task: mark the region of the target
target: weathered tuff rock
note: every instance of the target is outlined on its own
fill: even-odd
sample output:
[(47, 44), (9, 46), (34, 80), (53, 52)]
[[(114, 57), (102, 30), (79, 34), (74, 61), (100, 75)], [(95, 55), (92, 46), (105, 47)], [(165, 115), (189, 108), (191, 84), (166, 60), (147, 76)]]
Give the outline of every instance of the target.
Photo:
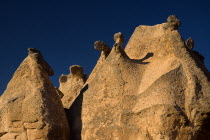
[(49, 76), (53, 75), (53, 71), (44, 59), (40, 52), (36, 49), (30, 48), (28, 51), (28, 56), (21, 64), (14, 74), (5, 91), (0, 98), (0, 140), (15, 140), (13, 139), (22, 140), (33, 140), (37, 139), (44, 140), (67, 140), (69, 136), (69, 128), (63, 107), (59, 97), (57, 94), (56, 90), (50, 81)]
[[(210, 139), (210, 90), (209, 73), (196, 53), (188, 48), (177, 30), (181, 23), (176, 16), (170, 16), (167, 23), (151, 26), (140, 26), (136, 28), (127, 45), (125, 51), (122, 47), (122, 43), (115, 39), (116, 43), (107, 57), (102, 54), (89, 78), (86, 82), (80, 94), (74, 102), (72, 108), (77, 108), (79, 115), (72, 116), (71, 120), (80, 124), (81, 129), (77, 134), (81, 134), (81, 138), (85, 140), (150, 140), (152, 139), (157, 140), (161, 139), (170, 140), (191, 140)], [(74, 114), (75, 110), (70, 113)]]
[[(62, 100), (63, 106), (65, 109), (66, 114), (68, 121), (70, 129), (70, 140), (82, 139), (81, 138), (81, 133), (80, 135), (81, 125), (80, 121), (81, 115), (81, 105), (79, 104), (75, 105), (75, 100), (81, 92), (82, 89), (87, 79), (86, 73), (85, 75), (81, 66), (77, 65), (74, 65), (70, 67), (70, 74), (68, 75), (61, 75), (59, 80), (60, 84), (59, 91), (61, 91), (64, 95), (61, 100)], [(73, 103), (74, 101), (74, 105)]]
[(84, 85), (87, 79), (87, 76), (84, 74), (83, 69), (81, 66), (77, 65), (74, 65), (70, 67), (70, 74), (68, 75), (61, 75), (59, 80), (60, 84), (59, 90), (64, 94), (64, 95), (61, 100), (64, 108), (69, 109), (73, 102), (80, 92)]
[[(123, 47), (124, 38), (122, 33), (116, 33), (114, 36), (115, 43), (112, 49), (102, 41), (95, 41), (94, 48), (101, 51), (101, 55), (96, 65), (88, 79), (86, 77), (81, 66), (75, 65), (70, 67), (70, 75), (61, 75), (59, 89), (55, 88), (51, 83), (49, 78), (54, 72), (44, 60), (40, 52), (35, 49), (29, 49), (29, 55), (22, 63), (15, 73), (6, 90), (0, 98), (0, 140), (16, 139), (27, 140), (41, 139), (48, 140), (69, 140), (68, 135), (70, 133), (70, 140), (158, 140), (162, 139), (167, 140), (206, 140), (210, 139), (210, 74), (204, 65), (204, 57), (197, 52), (192, 50), (194, 47), (194, 42), (191, 38), (184, 42), (179, 34), (178, 27), (182, 24), (174, 14), (168, 18), (166, 23), (153, 26), (140, 26), (136, 28), (125, 49)], [(63, 106), (66, 109), (64, 114)]]

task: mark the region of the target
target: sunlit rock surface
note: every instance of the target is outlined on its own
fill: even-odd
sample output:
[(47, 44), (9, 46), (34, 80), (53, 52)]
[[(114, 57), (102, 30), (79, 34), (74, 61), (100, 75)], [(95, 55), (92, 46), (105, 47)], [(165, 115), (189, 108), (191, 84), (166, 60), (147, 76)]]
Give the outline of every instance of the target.
[(30, 48), (28, 56), (21, 64), (14, 74), (5, 91), (0, 98), (0, 140), (11, 140), (15, 139), (20, 140), (33, 140), (37, 139), (44, 140), (65, 140), (69, 138), (69, 128), (63, 107), (60, 98), (57, 93), (54, 87), (50, 81), (48, 76), (52, 76), (54, 72), (43, 58), (41, 54), (38, 50)]

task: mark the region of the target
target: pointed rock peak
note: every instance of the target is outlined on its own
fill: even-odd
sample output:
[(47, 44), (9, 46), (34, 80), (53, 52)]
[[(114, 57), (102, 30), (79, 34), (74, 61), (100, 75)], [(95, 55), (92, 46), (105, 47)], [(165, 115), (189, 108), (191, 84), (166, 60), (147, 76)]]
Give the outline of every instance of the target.
[(181, 21), (178, 19), (176, 15), (170, 15), (167, 19), (167, 28), (171, 29), (172, 30), (178, 30), (179, 26), (181, 25)]
[(45, 140), (54, 139), (68, 139), (69, 135), (69, 128), (63, 107), (60, 99), (56, 90), (51, 82), (49, 78), (50, 72), (52, 76), (52, 70), (44, 59), (39, 51), (35, 49), (28, 49), (29, 56), (25, 58), (18, 68), (7, 86), (7, 88), (0, 98), (0, 140), (18, 139), (22, 140), (31, 139), (41, 139)]
[(54, 75), (54, 71), (53, 70), (49, 65), (44, 59), (41, 53), (38, 49), (34, 48), (28, 48), (28, 55), (32, 58), (39, 64), (42, 66), (43, 70), (47, 72), (49, 76), (53, 76)]
[(185, 44), (191, 51), (194, 47), (194, 40), (192, 38), (188, 38), (185, 42)]
[(121, 47), (124, 42), (124, 37), (122, 33), (121, 32), (117, 32), (119, 33), (114, 34), (114, 39), (115, 43), (120, 44)]

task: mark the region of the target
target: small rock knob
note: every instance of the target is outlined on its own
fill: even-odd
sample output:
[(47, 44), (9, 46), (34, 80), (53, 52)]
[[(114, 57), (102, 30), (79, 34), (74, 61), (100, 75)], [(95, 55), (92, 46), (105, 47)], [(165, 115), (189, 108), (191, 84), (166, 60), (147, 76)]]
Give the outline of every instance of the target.
[(38, 49), (34, 48), (28, 48), (28, 55), (36, 53), (38, 54), (42, 54), (41, 53)]
[(109, 52), (110, 50), (109, 46), (107, 45), (102, 41), (97, 41), (94, 43), (94, 47), (95, 49), (100, 51)]
[(122, 33), (121, 32), (117, 32), (119, 33), (114, 34), (114, 39), (115, 43), (122, 45), (124, 42), (124, 37)]
[(167, 19), (168, 24), (171, 29), (174, 30), (178, 30), (179, 26), (181, 25), (181, 21), (178, 19), (176, 15), (170, 15)]
[(74, 65), (70, 66), (70, 73), (73, 75), (80, 76), (78, 77), (83, 77), (84, 73), (83, 72), (83, 68), (81, 66), (77, 65)]
[(186, 45), (191, 51), (194, 47), (194, 40), (192, 38), (188, 38), (185, 42)]

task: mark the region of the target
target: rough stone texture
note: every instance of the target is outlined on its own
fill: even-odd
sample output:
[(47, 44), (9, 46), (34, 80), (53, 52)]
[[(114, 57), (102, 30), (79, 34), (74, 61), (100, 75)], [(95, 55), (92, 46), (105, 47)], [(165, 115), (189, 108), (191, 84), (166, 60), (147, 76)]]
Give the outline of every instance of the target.
[(68, 121), (70, 129), (70, 139), (73, 140), (81, 139), (81, 132), (80, 134), (81, 129), (81, 125), (80, 121), (81, 117), (81, 106), (80, 104), (78, 105), (74, 103), (75, 99), (80, 97), (77, 96), (80, 94), (83, 87), (87, 79), (87, 76), (84, 74), (83, 69), (81, 66), (77, 65), (74, 65), (70, 67), (70, 74), (68, 75), (61, 75), (59, 81), (60, 81), (60, 85), (59, 89), (63, 94), (64, 95), (61, 100), (62, 100), (63, 106), (65, 109), (66, 114)]
[(59, 90), (65, 95), (62, 98), (62, 103), (64, 108), (69, 109), (73, 102), (80, 92), (83, 87), (84, 84), (87, 78), (88, 77), (84, 74), (83, 69), (81, 66), (77, 65), (74, 65), (70, 67), (70, 74), (68, 75), (61, 75), (59, 80), (60, 84)]
[(47, 63), (43, 58), (41, 54), (38, 50), (32, 48), (28, 50), (29, 55), (21, 64), (14, 74), (5, 91), (0, 98), (0, 140), (39, 140), (67, 140), (69, 136), (69, 129), (67, 121), (63, 107), (60, 99), (54, 87), (50, 81), (48, 76), (53, 75), (53, 71)]
[[(206, 140), (210, 139), (210, 74), (204, 65), (204, 57), (197, 52), (192, 50), (194, 46), (194, 42), (191, 38), (184, 42), (179, 33), (177, 28), (182, 24), (174, 14), (168, 18), (166, 23), (153, 26), (140, 26), (136, 28), (127, 45), (124, 51), (123, 46), (124, 39), (123, 34), (119, 32), (114, 35), (115, 44), (111, 50), (103, 41), (95, 41), (94, 48), (101, 51), (101, 55), (88, 80), (81, 66), (76, 65), (70, 66), (70, 75), (61, 75), (59, 89), (55, 88), (49, 80), (49, 76), (53, 75), (53, 71), (50, 67), (44, 60), (40, 52), (35, 49), (29, 49), (29, 55), (22, 63), (15, 73), (6, 90), (0, 98), (0, 140), (16, 139), (25, 140), (32, 140), (36, 139), (49, 140), (69, 140), (68, 135), (70, 133), (70, 140), (177, 140)], [(67, 117), (70, 129), (68, 127), (66, 118), (62, 106), (62, 102)]]
[(122, 43), (116, 43), (113, 47), (110, 54), (105, 58), (102, 54), (94, 69), (86, 83), (83, 90), (75, 101), (75, 106), (81, 113), (74, 118), (81, 117), (77, 122), (81, 125), (81, 135), (82, 139), (87, 140), (149, 140), (153, 139), (158, 140), (162, 139), (169, 140), (193, 140), (208, 139), (210, 135), (210, 90), (209, 73), (195, 52), (187, 48), (177, 29), (180, 25), (180, 21), (174, 16), (168, 18), (168, 22), (159, 25), (151, 26), (140, 26), (136, 28), (127, 45), (124, 52), (122, 48)]

